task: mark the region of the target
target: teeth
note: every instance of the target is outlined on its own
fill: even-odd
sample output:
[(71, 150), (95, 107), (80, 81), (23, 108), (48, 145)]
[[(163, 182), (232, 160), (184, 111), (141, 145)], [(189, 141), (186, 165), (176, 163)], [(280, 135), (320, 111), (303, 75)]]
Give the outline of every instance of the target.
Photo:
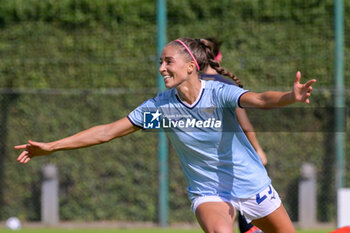
[(162, 78), (166, 79), (171, 77), (170, 76), (165, 76)]

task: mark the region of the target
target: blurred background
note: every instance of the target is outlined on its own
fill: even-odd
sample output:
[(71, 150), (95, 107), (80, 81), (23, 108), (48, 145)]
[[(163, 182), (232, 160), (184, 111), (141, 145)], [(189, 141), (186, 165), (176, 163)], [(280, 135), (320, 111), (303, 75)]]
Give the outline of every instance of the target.
[[(140, 131), (103, 145), (72, 151), (58, 152), (49, 157), (38, 158), (26, 165), (17, 164), (16, 159), (19, 153), (13, 149), (14, 145), (26, 143), (28, 139), (43, 141), (59, 139), (95, 125), (112, 122), (125, 116), (144, 101), (157, 94), (157, 72), (159, 60), (157, 56), (157, 3), (152, 0), (0, 0), (0, 222), (17, 215), (22, 221), (36, 222), (41, 220), (41, 184), (43, 180), (42, 169), (48, 163), (57, 165), (59, 178), (59, 216), (61, 221), (99, 221), (103, 220), (120, 221), (158, 222), (158, 163), (157, 134)], [(336, 222), (336, 169), (334, 117), (335, 38), (334, 25), (334, 0), (176, 0), (167, 2), (167, 42), (182, 37), (204, 38), (215, 37), (222, 41), (223, 66), (239, 77), (245, 88), (256, 92), (268, 90), (290, 90), (297, 70), (302, 71), (302, 81), (313, 78), (317, 79), (309, 107), (308, 120), (323, 126), (308, 129), (306, 125), (300, 126), (304, 119), (298, 104), (285, 116), (258, 111), (248, 112), (257, 131), (257, 137), (268, 158), (267, 170), (293, 221), (298, 221), (298, 187), (301, 165), (307, 161), (315, 166), (317, 177), (317, 221), (322, 222)], [(168, 170), (169, 188), (169, 223), (195, 222), (186, 193), (186, 184), (177, 156), (169, 144)], [(350, 1), (344, 1), (345, 28), (345, 44), (343, 50), (347, 56), (350, 48), (348, 32), (350, 23)], [(350, 99), (349, 69), (345, 69), (345, 94), (348, 107)], [(349, 139), (349, 124), (344, 124), (347, 128), (341, 131)], [(276, 125), (276, 119), (286, 119), (286, 125)], [(349, 171), (345, 178), (345, 186), (350, 187)], [(349, 120), (350, 112), (345, 108), (345, 122)], [(346, 162), (345, 170), (350, 170), (350, 163)], [(349, 59), (345, 60), (345, 67), (349, 67)], [(350, 160), (347, 152), (345, 162)], [(349, 152), (349, 143), (344, 150)]]

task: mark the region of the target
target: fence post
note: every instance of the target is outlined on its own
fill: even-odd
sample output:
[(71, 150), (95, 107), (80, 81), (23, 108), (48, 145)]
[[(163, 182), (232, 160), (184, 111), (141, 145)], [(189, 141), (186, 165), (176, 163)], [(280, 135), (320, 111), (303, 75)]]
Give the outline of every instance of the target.
[[(159, 179), (158, 202), (158, 221), (160, 227), (167, 227), (168, 225), (169, 206), (168, 199), (169, 186), (168, 183), (168, 144), (166, 136), (164, 131), (160, 130), (158, 134), (158, 157)], [(167, 0), (157, 0), (157, 57), (159, 58), (163, 49), (166, 44), (166, 27), (167, 11), (166, 6)], [(158, 89), (159, 92), (166, 90), (163, 77), (158, 73), (157, 79)]]
[(316, 177), (315, 166), (309, 163), (304, 163), (301, 168), (301, 179), (299, 183), (299, 192), (298, 199), (299, 197), (298, 206), (298, 222), (300, 228), (311, 228), (317, 226), (316, 214), (317, 204), (317, 196)]
[(42, 222), (46, 225), (52, 226), (58, 224), (59, 220), (59, 216), (58, 191), (58, 174), (57, 167), (51, 164), (47, 164), (43, 169), (43, 180), (42, 184), (41, 203), (41, 218)]

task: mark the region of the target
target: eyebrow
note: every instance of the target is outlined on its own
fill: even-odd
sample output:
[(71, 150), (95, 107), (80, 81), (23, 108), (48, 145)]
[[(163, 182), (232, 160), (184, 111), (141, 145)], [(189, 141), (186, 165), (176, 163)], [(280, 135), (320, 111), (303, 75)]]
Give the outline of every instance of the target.
[(176, 59), (173, 57), (166, 57), (163, 59), (160, 57), (160, 60), (169, 60)]

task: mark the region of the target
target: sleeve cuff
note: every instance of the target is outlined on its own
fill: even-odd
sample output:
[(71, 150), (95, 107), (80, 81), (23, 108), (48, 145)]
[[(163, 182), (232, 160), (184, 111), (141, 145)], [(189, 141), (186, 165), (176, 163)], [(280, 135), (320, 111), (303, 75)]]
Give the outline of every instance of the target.
[(131, 123), (132, 124), (137, 127), (143, 129), (143, 127), (139, 125), (136, 124), (129, 115), (127, 117), (128, 119)]
[(237, 103), (238, 107), (243, 108), (245, 108), (240, 105), (240, 100), (243, 95), (248, 92), (250, 91), (246, 91), (242, 93), (239, 97), (237, 101)]

